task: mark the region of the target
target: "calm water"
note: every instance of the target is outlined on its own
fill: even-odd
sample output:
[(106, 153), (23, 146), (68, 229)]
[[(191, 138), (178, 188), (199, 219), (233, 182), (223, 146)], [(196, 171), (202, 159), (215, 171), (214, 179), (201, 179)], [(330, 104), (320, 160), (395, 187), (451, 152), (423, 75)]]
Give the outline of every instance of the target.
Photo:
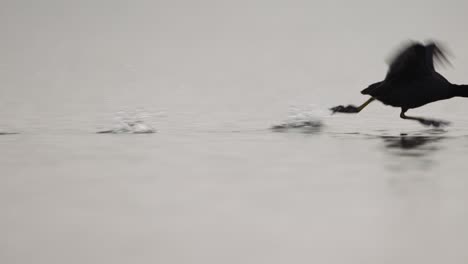
[(247, 121), (236, 128), (218, 129), (201, 127), (162, 129), (156, 134), (135, 135), (129, 134), (103, 135), (77, 131), (24, 132), (18, 135), (0, 136), (2, 175), (0, 185), (1, 206), (4, 211), (2, 219), (2, 260), (6, 263), (281, 263), (289, 262), (366, 263), (462, 263), (468, 257), (465, 248), (468, 241), (467, 176), (468, 126), (438, 130), (425, 129), (411, 123), (407, 129), (395, 129), (381, 122), (371, 129), (372, 120), (336, 116), (322, 120), (326, 125), (320, 129), (303, 129), (275, 132)]
[[(0, 136), (0, 262), (8, 264), (93, 263), (161, 263), (174, 264), (197, 263), (370, 263), (467, 263), (468, 259), (468, 112), (466, 100), (458, 99), (437, 103), (409, 112), (414, 115), (439, 118), (451, 121), (452, 125), (443, 129), (428, 129), (414, 122), (399, 119), (399, 110), (375, 102), (358, 115), (328, 115), (327, 107), (365, 101), (358, 91), (385, 76), (384, 58), (403, 40), (435, 37), (446, 42), (454, 54), (453, 68), (440, 69), (454, 83), (468, 82), (468, 40), (466, 36), (466, 4), (462, 2), (392, 1), (384, 4), (361, 0), (345, 3), (294, 1), (274, 4), (269, 1), (229, 2), (203, 1), (196, 5), (188, 1), (82, 1), (70, 3), (47, 0), (36, 2), (2, 0), (0, 23), (0, 132), (19, 133)], [(156, 130), (154, 134), (95, 134), (116, 127), (129, 120), (140, 121)], [(271, 131), (272, 125), (293, 124), (298, 119), (322, 123), (319, 127)]]

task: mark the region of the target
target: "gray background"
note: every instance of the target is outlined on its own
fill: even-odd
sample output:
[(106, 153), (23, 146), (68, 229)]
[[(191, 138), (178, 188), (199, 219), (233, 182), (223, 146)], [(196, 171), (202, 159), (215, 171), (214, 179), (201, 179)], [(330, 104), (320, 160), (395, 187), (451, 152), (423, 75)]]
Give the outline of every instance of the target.
[[(414, 122), (399, 120), (399, 110), (375, 102), (358, 115), (328, 115), (325, 108), (339, 104), (357, 103), (366, 100), (358, 91), (385, 77), (385, 59), (405, 40), (438, 39), (453, 52), (452, 67), (440, 70), (453, 83), (468, 82), (467, 5), (465, 1), (59, 1), (10, 1), (0, 0), (0, 131), (21, 133), (0, 137), (0, 263), (366, 263), (467, 263), (468, 227), (466, 163), (468, 124), (466, 101), (458, 99), (428, 105), (411, 113), (451, 120), (453, 125), (443, 130), (429, 130)], [(291, 106), (302, 108), (311, 104), (323, 112), (311, 111), (325, 124), (321, 130), (274, 133), (267, 128), (284, 121)], [(143, 113), (145, 121), (159, 131), (151, 135), (95, 135), (96, 131), (112, 127), (116, 115), (130, 112)], [(405, 145), (407, 141), (421, 143), (415, 147)], [(400, 137), (400, 133), (408, 133), (410, 140)], [(308, 114), (308, 110), (299, 110), (299, 114)]]

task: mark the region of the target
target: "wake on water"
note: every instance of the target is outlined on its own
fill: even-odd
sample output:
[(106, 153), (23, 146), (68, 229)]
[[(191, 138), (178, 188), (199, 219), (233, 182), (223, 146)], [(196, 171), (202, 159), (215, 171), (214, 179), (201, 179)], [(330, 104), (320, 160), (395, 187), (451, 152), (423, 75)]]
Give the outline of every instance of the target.
[(18, 132), (14, 132), (3, 130), (5, 129), (0, 128), (0, 136), (5, 135), (14, 135), (19, 134)]
[[(283, 132), (291, 130), (295, 130), (306, 133), (319, 131), (324, 125), (323, 120), (326, 114), (324, 110), (314, 105), (307, 105), (303, 106), (290, 106), (287, 118), (281, 123), (271, 126), (272, 131)], [(114, 116), (114, 128), (106, 130), (97, 131), (98, 134), (147, 134), (156, 133), (156, 130), (149, 124), (148, 119), (157, 115), (161, 115), (161, 113), (151, 114), (143, 110), (132, 110), (128, 111), (123, 111), (117, 112)]]
[(4, 132), (0, 131), (0, 135), (13, 135), (18, 134), (20, 133), (10, 132)]
[(323, 119), (325, 115), (324, 111), (314, 105), (309, 105), (305, 106), (290, 106), (288, 117), (281, 123), (272, 126), (271, 129), (275, 131), (286, 131), (292, 129), (299, 129), (302, 131), (315, 131), (319, 130), (324, 126)]
[(149, 134), (157, 132), (152, 126), (148, 124), (149, 122), (144, 120), (146, 120), (153, 115), (145, 111), (141, 110), (137, 110), (133, 111), (123, 111), (117, 112), (114, 118), (114, 128), (112, 129), (100, 131), (96, 132), (99, 134)]
[(98, 131), (97, 133), (100, 134), (149, 134), (154, 133), (157, 131), (152, 128), (146, 124), (141, 121), (136, 121), (132, 122), (122, 123), (121, 124), (113, 129), (109, 130)]

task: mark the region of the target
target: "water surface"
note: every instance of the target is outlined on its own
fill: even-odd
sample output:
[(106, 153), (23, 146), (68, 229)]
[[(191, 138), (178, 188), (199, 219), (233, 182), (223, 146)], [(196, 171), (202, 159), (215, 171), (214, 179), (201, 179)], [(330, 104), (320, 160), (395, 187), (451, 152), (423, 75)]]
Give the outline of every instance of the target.
[[(419, 263), (468, 263), (468, 176), (468, 113), (466, 99), (455, 99), (428, 105), (407, 114), (450, 120), (452, 125), (442, 129), (430, 129), (399, 117), (399, 110), (374, 102), (358, 115), (329, 115), (326, 108), (340, 104), (358, 104), (367, 100), (358, 91), (385, 77), (385, 59), (404, 39), (437, 39), (445, 43), (453, 54), (452, 67), (438, 69), (453, 83), (468, 83), (467, 4), (462, 1), (325, 1), (155, 1), (51, 1), (3, 0), (0, 6), (0, 171), (0, 263), (10, 264), (157, 263), (174, 264), (193, 263), (328, 263), (332, 264)], [(133, 134), (131, 129), (117, 129), (128, 120), (141, 121), (157, 133)], [(311, 121), (308, 128), (269, 129), (276, 125), (298, 123), (298, 119)], [(118, 133), (96, 134), (99, 130)]]

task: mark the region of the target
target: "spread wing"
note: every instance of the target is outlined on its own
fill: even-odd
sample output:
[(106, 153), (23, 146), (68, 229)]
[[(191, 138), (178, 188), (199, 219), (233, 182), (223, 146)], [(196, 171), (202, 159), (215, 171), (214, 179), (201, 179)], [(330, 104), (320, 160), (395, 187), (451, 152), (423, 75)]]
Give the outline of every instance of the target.
[(426, 45), (416, 42), (410, 42), (402, 47), (390, 61), (386, 79), (418, 77), (424, 75), (432, 74), (435, 71), (434, 66), (434, 57), (440, 61), (444, 61), (449, 63), (444, 51), (441, 46), (433, 42), (431, 42)]
[(440, 43), (430, 42), (426, 45), (426, 48), (427, 65), (431, 70), (435, 71), (434, 66), (434, 58), (437, 60), (435, 61), (444, 64), (452, 65), (451, 64), (446, 55), (448, 53), (446, 48), (442, 45)]
[(425, 46), (420, 43), (415, 42), (411, 42), (400, 49), (396, 54), (389, 62), (389, 68), (387, 74), (386, 79), (391, 79), (399, 77), (408, 77), (420, 75), (426, 73), (429, 69), (426, 65), (426, 50)]

